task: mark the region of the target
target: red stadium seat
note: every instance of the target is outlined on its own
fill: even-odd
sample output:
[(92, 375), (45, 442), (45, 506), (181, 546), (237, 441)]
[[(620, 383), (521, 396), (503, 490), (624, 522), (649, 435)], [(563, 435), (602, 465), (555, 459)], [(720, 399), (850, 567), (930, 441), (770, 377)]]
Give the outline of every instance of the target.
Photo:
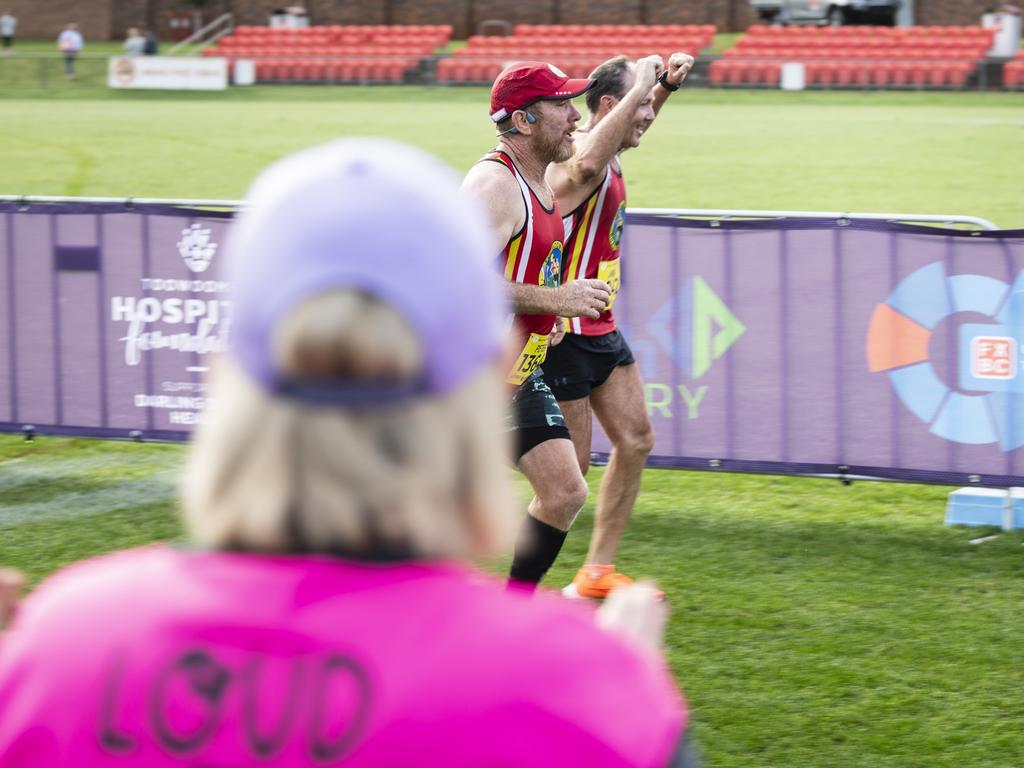
[(927, 74), (927, 81), (929, 85), (936, 86), (943, 86), (949, 84), (949, 72), (948, 65), (943, 62), (933, 62), (928, 69)]
[(271, 72), (271, 79), (280, 82), (289, 79), (290, 73), (290, 66), (287, 61), (276, 57)]
[(729, 62), (725, 72), (725, 82), (729, 84), (740, 84), (745, 76), (746, 62), (739, 60), (734, 60)]
[(815, 85), (830, 86), (834, 81), (834, 68), (831, 62), (815, 61), (811, 61), (806, 64), (806, 69), (807, 79), (811, 84)]
[(326, 73), (327, 67), (326, 62), (322, 59), (310, 62), (307, 66), (307, 78), (312, 81), (317, 82), (323, 82), (326, 78)]
[(1005, 88), (1014, 89), (1019, 87), (1024, 81), (1024, 61), (1018, 60), (1014, 60), (1004, 65), (1003, 76), (1003, 83)]
[(709, 70), (709, 79), (712, 85), (719, 85), (723, 84), (725, 75), (724, 69), (728, 64), (723, 60), (716, 60), (711, 63)]
[(764, 65), (763, 69), (764, 83), (771, 85), (779, 85), (781, 78), (781, 64), (777, 62), (769, 62)]
[(853, 83), (856, 66), (849, 62), (842, 61), (837, 63), (836, 68), (835, 81), (836, 85), (847, 86)]
[(465, 61), (457, 63), (453, 68), (451, 74), (452, 80), (455, 82), (466, 82), (469, 78), (470, 64)]
[(956, 87), (964, 87), (967, 83), (975, 67), (973, 62), (960, 61), (952, 64), (950, 74), (950, 84)]
[(926, 84), (928, 77), (928, 72), (931, 67), (930, 63), (920, 62), (911, 63), (910, 72), (910, 81), (913, 85), (922, 86)]
[(880, 61), (871, 64), (869, 67), (871, 84), (880, 87), (885, 87), (891, 82), (892, 76), (892, 65), (888, 62)]
[(339, 62), (336, 69), (339, 79), (346, 82), (350, 82), (356, 80), (356, 64), (354, 59), (344, 59)]
[(892, 67), (892, 77), (891, 81), (893, 85), (903, 86), (908, 85), (911, 81), (911, 64), (904, 62), (895, 62)]

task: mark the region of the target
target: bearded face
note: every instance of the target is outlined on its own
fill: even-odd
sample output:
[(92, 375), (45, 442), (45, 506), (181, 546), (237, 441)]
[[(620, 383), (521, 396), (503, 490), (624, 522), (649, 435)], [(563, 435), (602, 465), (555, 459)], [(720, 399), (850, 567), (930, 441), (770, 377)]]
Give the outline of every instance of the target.
[(539, 102), (531, 107), (531, 111), (536, 115), (537, 121), (533, 126), (531, 146), (539, 159), (548, 163), (558, 163), (566, 161), (573, 156), (575, 149), (573, 134), (580, 115), (569, 100), (554, 102)]
[(570, 135), (567, 140), (565, 134), (558, 134), (551, 136), (537, 136), (536, 146), (537, 156), (549, 163), (561, 163), (571, 158), (575, 153), (575, 144)]

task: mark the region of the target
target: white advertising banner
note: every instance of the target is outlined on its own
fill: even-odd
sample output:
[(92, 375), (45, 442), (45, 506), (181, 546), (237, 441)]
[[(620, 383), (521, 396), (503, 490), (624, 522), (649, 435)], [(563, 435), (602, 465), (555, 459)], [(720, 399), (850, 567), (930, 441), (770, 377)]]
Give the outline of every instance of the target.
[(222, 90), (227, 88), (228, 82), (227, 60), (223, 58), (209, 57), (194, 58), (176, 57), (143, 56), (139, 57), (113, 57), (108, 62), (108, 85), (113, 88), (203, 90)]

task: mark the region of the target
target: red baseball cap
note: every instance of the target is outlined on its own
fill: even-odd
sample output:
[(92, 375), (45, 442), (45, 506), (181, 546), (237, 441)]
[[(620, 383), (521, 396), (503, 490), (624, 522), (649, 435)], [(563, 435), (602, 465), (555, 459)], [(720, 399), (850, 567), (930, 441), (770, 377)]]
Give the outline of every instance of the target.
[(575, 98), (588, 90), (593, 84), (593, 80), (582, 78), (571, 78), (554, 65), (541, 62), (518, 62), (505, 69), (494, 82), (491, 90), (490, 117), (496, 123), (505, 119), (515, 111), (541, 100), (559, 100)]

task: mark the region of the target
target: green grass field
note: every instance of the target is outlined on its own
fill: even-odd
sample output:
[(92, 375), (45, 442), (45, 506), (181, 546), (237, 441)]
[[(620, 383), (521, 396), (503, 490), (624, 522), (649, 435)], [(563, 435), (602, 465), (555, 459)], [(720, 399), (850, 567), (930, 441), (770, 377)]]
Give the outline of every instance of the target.
[[(1012, 94), (771, 93), (697, 90), (672, 97), (641, 149), (624, 156), (630, 179), (631, 206), (659, 207), (874, 211), (982, 215), (1003, 227), (1024, 227), (1024, 202), (1020, 176), (1024, 163), (1024, 96)], [(266, 87), (198, 98), (152, 93), (116, 93), (105, 98), (81, 99), (63, 89), (46, 98), (1, 99), (0, 145), (3, 160), (2, 193), (240, 199), (249, 181), (267, 163), (295, 149), (343, 135), (383, 135), (421, 145), (464, 171), (491, 145), (493, 133), (486, 115), (486, 92), (479, 88)]]
[[(694, 707), (695, 733), (711, 767), (1005, 768), (1024, 765), (1024, 672), (1020, 612), (1024, 599), (1024, 538), (1019, 531), (976, 546), (970, 540), (993, 531), (942, 526), (947, 488), (896, 484), (684, 472), (649, 471), (619, 562), (627, 572), (656, 577), (672, 597), (668, 661)], [(625, 155), (633, 206), (767, 208), (975, 214), (1007, 227), (1024, 227), (1022, 96), (1001, 94), (795, 94), (685, 90), (672, 98), (640, 150)], [(292, 150), (340, 136), (375, 134), (402, 139), (434, 151), (462, 172), (492, 144), (484, 90), (476, 88), (279, 88), (196, 96), (62, 89), (0, 92), (0, 194), (24, 194), (238, 198), (261, 167)], [(174, 511), (175, 482), (183, 459), (183, 447), (0, 436), (0, 561), (26, 569), (36, 581), (65, 562), (115, 548), (182, 536)], [(590, 499), (547, 583), (557, 587), (569, 579), (584, 555), (593, 517)]]

